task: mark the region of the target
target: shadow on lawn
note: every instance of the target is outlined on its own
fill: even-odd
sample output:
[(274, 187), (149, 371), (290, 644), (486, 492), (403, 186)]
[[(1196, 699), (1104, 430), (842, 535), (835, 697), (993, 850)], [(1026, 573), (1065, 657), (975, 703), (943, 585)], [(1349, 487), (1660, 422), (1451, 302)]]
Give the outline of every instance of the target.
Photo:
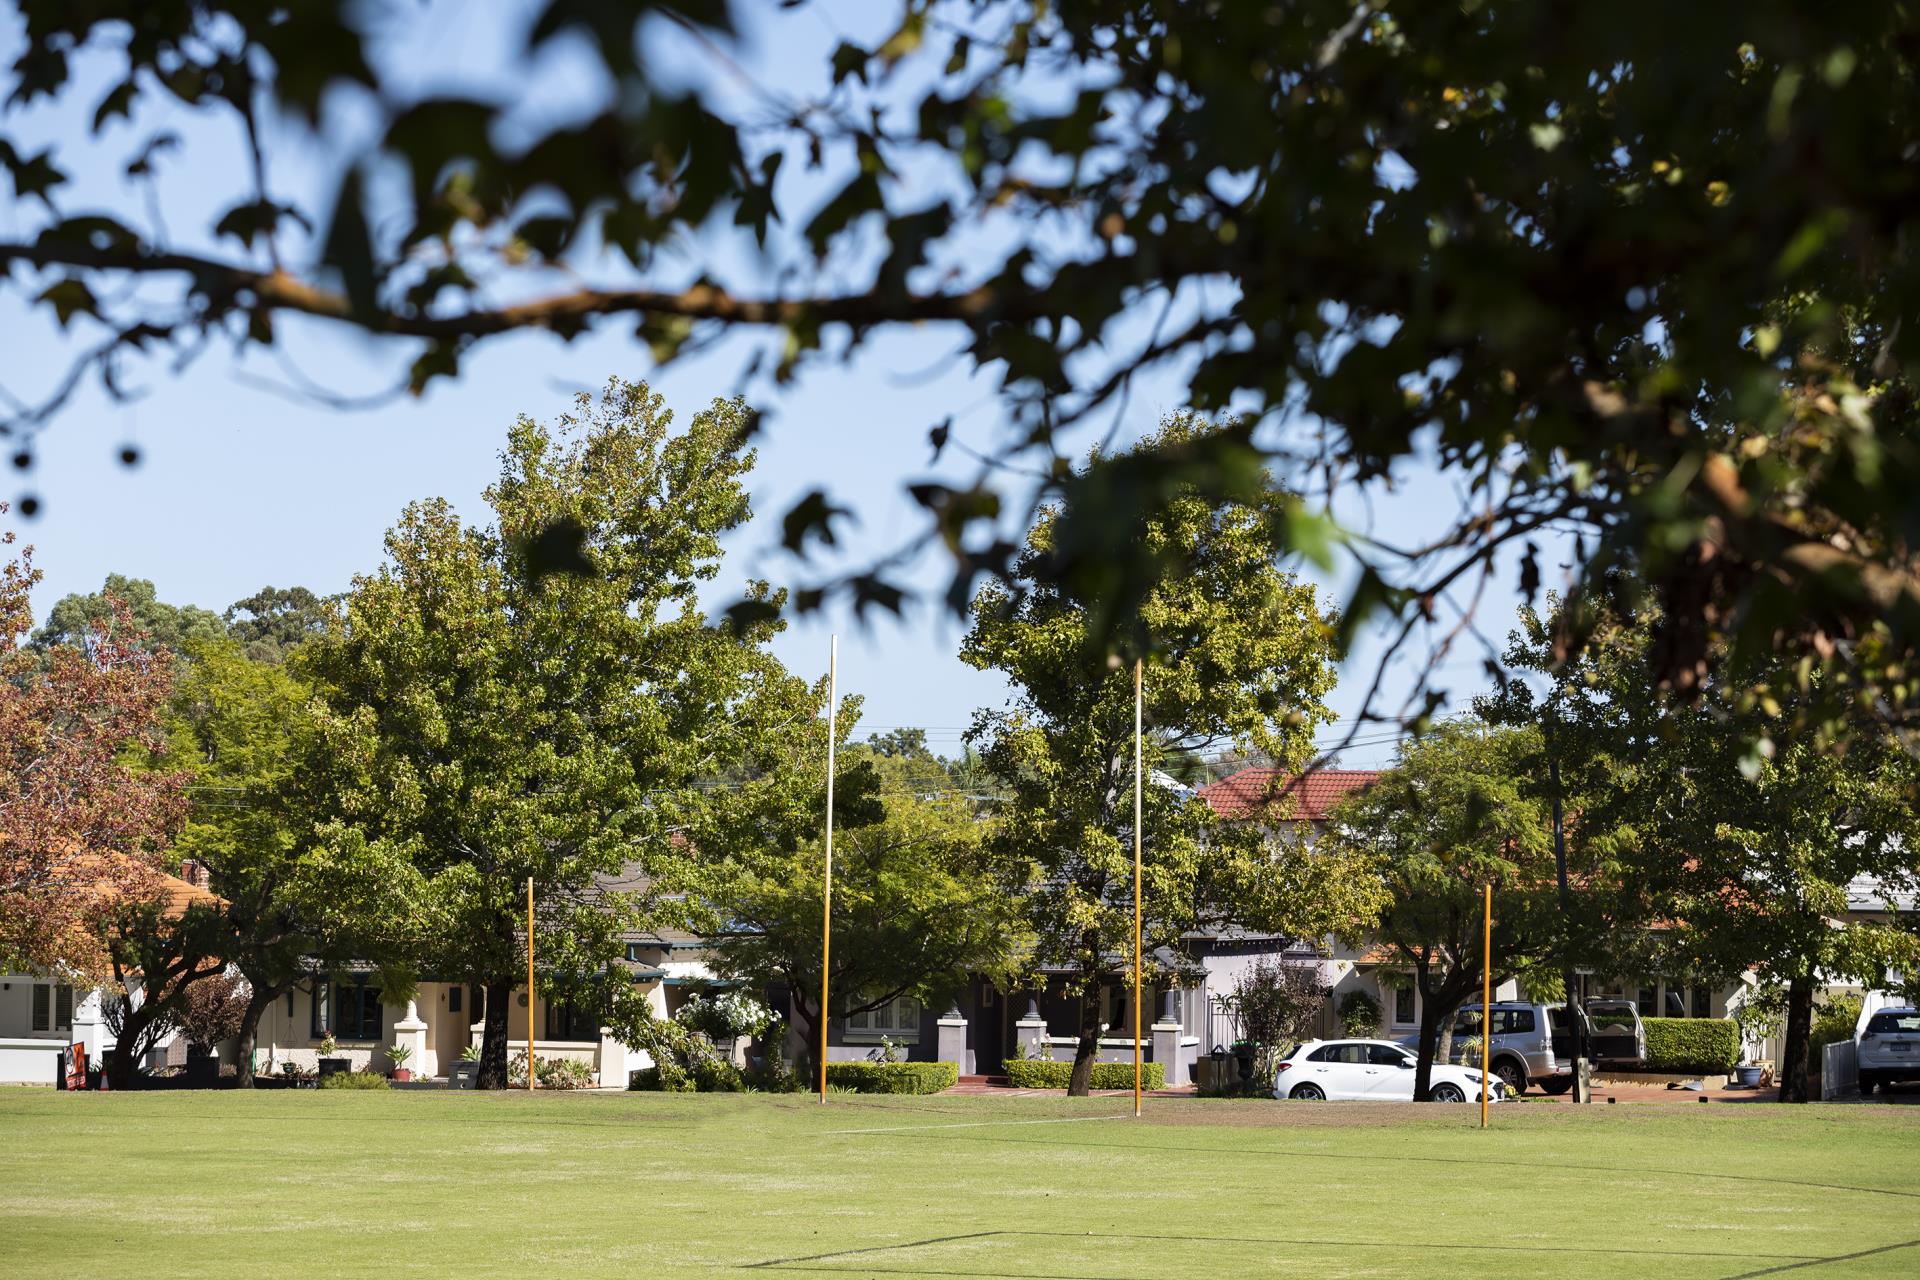
[[(1695, 1169), (1629, 1168), (1562, 1162), (1540, 1163), (1512, 1160), (1396, 1154), (1370, 1155), (1345, 1151), (1305, 1151), (1265, 1148), (1240, 1148), (1236, 1154), (1350, 1162), (1358, 1160), (1485, 1167), (1504, 1167), (1534, 1172), (1565, 1170), (1611, 1174), (1656, 1175), (1848, 1192), (1920, 1200), (1920, 1192)], [(1078, 1147), (1114, 1151), (1167, 1151), (1219, 1156), (1219, 1147), (1197, 1147), (1166, 1144), (1102, 1143), (1049, 1138), (994, 1137), (971, 1135), (952, 1135), (952, 1140), (988, 1143)], [(921, 1129), (931, 1133), (945, 1132), (948, 1126), (932, 1125), (894, 1130), (908, 1137)]]
[[(1569, 1246), (1561, 1241), (1536, 1245), (1505, 1244), (1448, 1244), (1426, 1240), (1411, 1244), (1363, 1240), (1116, 1233), (1102, 1233), (1101, 1240), (1158, 1243), (1246, 1244), (1318, 1249), (1394, 1250), (1400, 1253), (1439, 1250), (1467, 1253), (1520, 1254), (1579, 1254), (1600, 1257), (1634, 1257), (1652, 1259), (1717, 1259), (1735, 1262), (1764, 1262), (1774, 1264), (1729, 1276), (1726, 1280), (1747, 1280), (1920, 1247), (1920, 1240), (1910, 1240), (1839, 1255), (1814, 1255)], [(767, 1260), (751, 1264), (749, 1268), (850, 1274), (846, 1269), (833, 1263), (860, 1258), (860, 1273), (950, 1276), (978, 1276), (979, 1272), (873, 1267), (875, 1255), (988, 1239), (1087, 1239), (1083, 1233), (1024, 1230), (987, 1230), (898, 1243)], [(1110, 1280), (1106, 1277), (1022, 1271), (1030, 1280)]]

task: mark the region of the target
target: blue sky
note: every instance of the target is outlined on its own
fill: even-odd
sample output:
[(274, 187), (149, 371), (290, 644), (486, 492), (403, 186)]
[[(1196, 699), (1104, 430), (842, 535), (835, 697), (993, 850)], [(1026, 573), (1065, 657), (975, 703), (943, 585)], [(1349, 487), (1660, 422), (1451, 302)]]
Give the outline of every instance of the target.
[[(39, 519), (7, 518), (36, 551), (45, 580), (34, 601), (40, 614), (63, 593), (96, 589), (108, 571), (153, 579), (164, 599), (218, 609), (268, 583), (335, 592), (380, 561), (382, 534), (408, 500), (442, 494), (475, 521), (507, 426), (516, 413), (552, 418), (572, 394), (616, 375), (650, 381), (682, 416), (736, 388), (750, 336), (660, 370), (626, 333), (612, 329), (570, 345), (532, 334), (481, 347), (457, 381), (436, 383), (425, 396), (344, 412), (268, 388), (295, 376), (257, 349), (241, 361), (217, 348), (178, 375), (160, 360), (133, 371), (139, 400), (117, 405), (89, 387), (35, 443), (36, 466), (4, 496), (32, 491), (44, 504)], [(920, 528), (902, 483), (930, 475), (926, 429), (953, 413), (963, 440), (990, 449), (1005, 426), (991, 378), (954, 357), (957, 334), (900, 331), (872, 340), (845, 364), (821, 363), (791, 386), (751, 385), (748, 399), (770, 414), (752, 487), (760, 520), (735, 539), (716, 599), (751, 574), (785, 582), (812, 576), (777, 550), (778, 517), (798, 494), (822, 486), (857, 513), (850, 550), (862, 558), (892, 548)], [(897, 621), (880, 617), (863, 626), (840, 613), (796, 620), (775, 648), (799, 672), (824, 668), (829, 631), (841, 633), (842, 687), (866, 696), (865, 726), (928, 726), (938, 747), (953, 748), (973, 709), (1005, 698), (999, 677), (966, 669), (954, 656), (962, 626), (931, 603)], [(163, 215), (181, 243), (203, 243), (242, 158), (236, 141), (190, 117), (117, 126), (98, 144), (84, 142), (92, 91), (15, 122), (24, 135), (58, 142), (77, 179), (64, 204), (71, 210), (109, 201), (128, 207), (119, 168), (151, 127), (177, 127), (189, 140), (163, 182)], [(768, 84), (804, 87), (842, 36), (872, 38), (879, 5), (810, 6), (749, 40), (741, 61)], [(386, 386), (410, 356), (313, 322), (284, 325), (283, 346), (304, 377), (342, 396)], [(0, 382), (21, 395), (42, 395), (89, 332), (59, 335), (10, 295), (0, 298)], [(439, 83), (486, 86), (490, 53), (482, 32), (443, 7), (414, 25), (420, 35), (396, 56), (419, 57)], [(354, 139), (351, 118), (324, 138), (275, 148), (276, 180), (298, 194), (320, 191)], [(1376, 510), (1379, 533), (1411, 538), (1437, 505), (1454, 504), (1446, 478), (1410, 468), (1401, 495)], [(1178, 368), (1145, 375), (1131, 397), (1122, 439), (1146, 430), (1182, 400)], [(594, 89), (557, 67), (527, 94), (529, 115), (574, 110)], [(1378, 647), (1369, 641), (1355, 657), (1334, 705), (1350, 714)], [(1443, 681), (1461, 697), (1482, 687), (1475, 655), (1453, 660)], [(708, 74), (695, 51), (664, 38), (656, 53), (694, 79)], [(927, 556), (907, 578), (937, 595), (945, 564)], [(0, 234), (32, 224), (35, 213), (0, 205)], [(17, 19), (0, 23), (0, 57), (11, 61)], [(1352, 764), (1384, 761), (1391, 748), (1380, 744), (1351, 753)], [(1510, 572), (1485, 616), (1510, 614)], [(754, 261), (723, 255), (728, 275), (752, 276)], [(127, 470), (116, 456), (131, 442), (144, 462)], [(971, 475), (952, 456), (938, 474)], [(1342, 581), (1322, 584), (1337, 601)]]

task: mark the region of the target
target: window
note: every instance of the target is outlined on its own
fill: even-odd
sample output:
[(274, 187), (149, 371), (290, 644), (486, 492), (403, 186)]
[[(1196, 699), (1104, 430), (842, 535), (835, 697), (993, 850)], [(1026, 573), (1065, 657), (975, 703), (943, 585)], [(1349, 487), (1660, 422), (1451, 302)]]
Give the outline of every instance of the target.
[(36, 1032), (48, 1032), (72, 1025), (73, 989), (65, 984), (33, 984), (32, 992), (31, 1029)]
[(1517, 1035), (1534, 1033), (1537, 1025), (1534, 1012), (1531, 1008), (1517, 1009), (1502, 1009), (1496, 1008), (1493, 1014), (1492, 1025), (1494, 1035)]
[(599, 1041), (601, 1019), (596, 1008), (584, 999), (578, 1002), (571, 998), (548, 1000), (545, 1006), (545, 1039), (561, 1041)]
[(1326, 1045), (1315, 1051), (1308, 1060), (1317, 1062), (1364, 1065), (1368, 1062), (1370, 1045), (1350, 1042), (1343, 1042)]
[(1638, 987), (1637, 1002), (1638, 1010), (1642, 1017), (1656, 1016), (1659, 1007), (1655, 987)]
[(894, 1038), (918, 1036), (922, 1008), (917, 1001), (909, 997), (901, 996), (873, 1009), (849, 1015), (846, 1030), (850, 1037), (861, 1036), (872, 1038), (884, 1035)]
[(646, 944), (635, 942), (628, 942), (625, 947), (625, 957), (628, 962), (635, 963), (644, 962), (645, 957), (644, 953), (651, 948)]
[(1920, 1016), (1910, 1012), (1900, 1013), (1887, 1011), (1875, 1013), (1871, 1018), (1866, 1029), (1869, 1033), (1877, 1035), (1886, 1034), (1920, 1032)]
[(1711, 1009), (1712, 994), (1710, 988), (1704, 985), (1696, 985), (1691, 990), (1691, 1016), (1697, 1018), (1708, 1018), (1712, 1016)]
[(286, 1013), (289, 1019), (293, 1017), (295, 1009), (295, 1003), (296, 991), (290, 987), (286, 994)]
[(1671, 1018), (1682, 1018), (1687, 1016), (1685, 1001), (1686, 988), (1669, 986), (1664, 989), (1664, 1016)]
[(1480, 1033), (1480, 1011), (1476, 1008), (1468, 1009), (1464, 1008), (1456, 1012), (1452, 1034), (1457, 1037), (1476, 1036)]
[(341, 1040), (380, 1040), (383, 1034), (382, 1008), (378, 990), (369, 986), (363, 979), (353, 982), (317, 982), (314, 988), (312, 1034), (315, 1039), (323, 1038), (330, 1032)]
[(463, 988), (457, 985), (449, 988), (448, 993), (448, 1007), (450, 1013), (459, 1013), (462, 1009)]
[(1382, 1045), (1367, 1046), (1370, 1065), (1396, 1067), (1413, 1060), (1413, 1055), (1396, 1046)]
[(1415, 994), (1411, 986), (1402, 986), (1395, 989), (1393, 995), (1393, 1019), (1396, 1025), (1413, 1025), (1417, 1020)]

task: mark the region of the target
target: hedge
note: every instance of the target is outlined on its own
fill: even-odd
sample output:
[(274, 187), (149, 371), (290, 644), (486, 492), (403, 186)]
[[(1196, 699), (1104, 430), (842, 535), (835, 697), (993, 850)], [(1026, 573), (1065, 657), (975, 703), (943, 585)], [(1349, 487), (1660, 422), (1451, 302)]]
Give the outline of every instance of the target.
[[(1004, 1065), (1009, 1082), (1014, 1087), (1040, 1089), (1068, 1088), (1073, 1063), (1036, 1060), (1007, 1060)], [(1090, 1087), (1094, 1089), (1131, 1089), (1134, 1083), (1133, 1064), (1128, 1063), (1097, 1063), (1093, 1065)], [(1141, 1082), (1144, 1088), (1157, 1090), (1165, 1087), (1165, 1072), (1163, 1063), (1142, 1063)]]
[(862, 1093), (883, 1094), (934, 1094), (954, 1086), (959, 1078), (957, 1064), (950, 1062), (879, 1062), (854, 1060), (828, 1063), (826, 1069), (826, 1084)]
[(365, 1071), (356, 1072), (337, 1072), (320, 1078), (319, 1087), (329, 1089), (383, 1090), (390, 1088), (388, 1077), (381, 1074)]
[(1739, 1062), (1741, 1050), (1738, 1026), (1732, 1019), (1702, 1019), (1649, 1017), (1642, 1020), (1645, 1033), (1646, 1054), (1645, 1067), (1658, 1071), (1716, 1073), (1728, 1071)]

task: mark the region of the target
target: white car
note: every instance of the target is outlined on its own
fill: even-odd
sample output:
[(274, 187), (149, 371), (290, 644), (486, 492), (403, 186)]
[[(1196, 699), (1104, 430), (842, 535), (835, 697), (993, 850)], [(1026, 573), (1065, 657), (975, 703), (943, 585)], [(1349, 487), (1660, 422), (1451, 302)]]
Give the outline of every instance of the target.
[[(1276, 1068), (1274, 1096), (1282, 1100), (1414, 1100), (1417, 1057), (1413, 1051), (1388, 1040), (1361, 1039), (1306, 1042), (1293, 1050)], [(1478, 1069), (1434, 1063), (1427, 1097), (1429, 1101), (1458, 1103), (1479, 1099), (1484, 1076)], [(1491, 1082), (1490, 1099), (1500, 1100), (1505, 1090), (1497, 1076)]]
[(1920, 1080), (1920, 1010), (1907, 1007), (1890, 1007), (1875, 1011), (1861, 1030), (1856, 1041), (1859, 1086), (1862, 1095), (1870, 1095), (1876, 1087), (1907, 1080)]

